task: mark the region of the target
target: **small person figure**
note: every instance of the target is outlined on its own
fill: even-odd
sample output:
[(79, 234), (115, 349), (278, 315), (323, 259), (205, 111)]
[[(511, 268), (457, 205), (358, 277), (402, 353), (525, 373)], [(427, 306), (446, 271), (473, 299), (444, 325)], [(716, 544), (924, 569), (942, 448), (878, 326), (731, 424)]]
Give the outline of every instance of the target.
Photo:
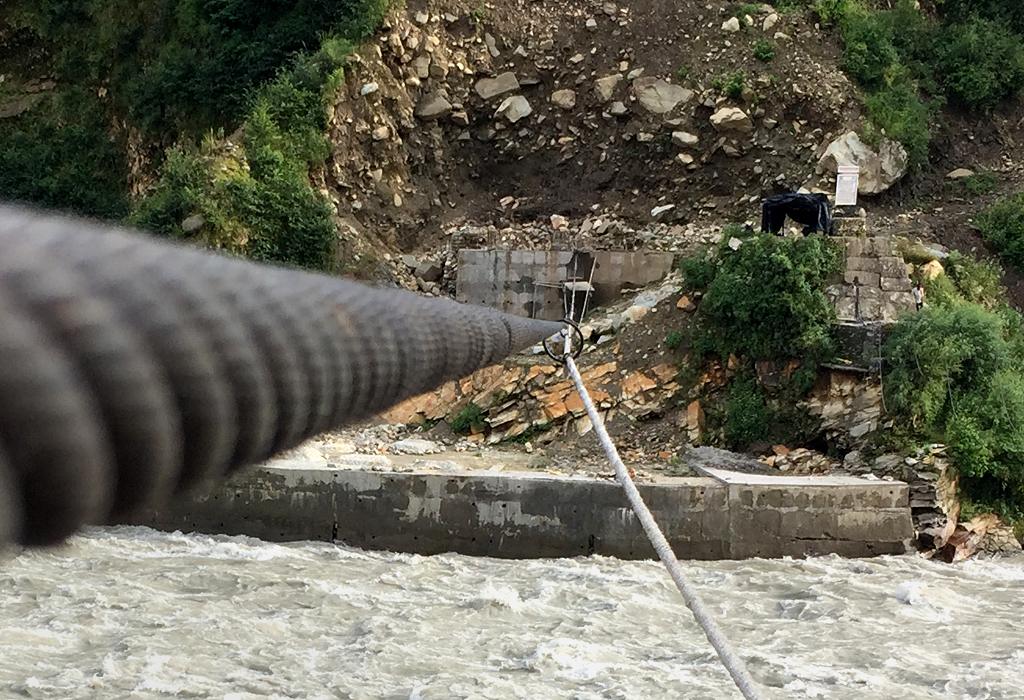
[(919, 311), (923, 308), (925, 292), (921, 282), (917, 281), (912, 288), (912, 292), (915, 302), (917, 311)]

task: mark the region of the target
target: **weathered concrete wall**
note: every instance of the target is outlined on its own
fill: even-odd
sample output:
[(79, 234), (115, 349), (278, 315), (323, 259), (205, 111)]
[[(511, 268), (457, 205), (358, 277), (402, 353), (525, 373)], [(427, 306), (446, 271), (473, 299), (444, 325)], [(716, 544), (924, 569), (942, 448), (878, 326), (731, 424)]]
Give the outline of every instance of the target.
[(595, 265), (593, 283), (595, 290), (592, 301), (598, 305), (617, 300), (623, 288), (641, 288), (664, 278), (672, 269), (673, 257), (672, 253), (609, 251), (579, 252), (551, 250), (466, 249), (460, 251), (456, 284), (456, 300), (489, 306), (520, 315), (555, 320), (564, 317), (561, 290), (556, 286), (574, 276), (588, 279), (592, 264)]
[[(594, 553), (631, 559), (655, 556), (618, 485), (610, 481), (531, 474), (443, 473), (397, 473), (334, 469), (299, 469), (264, 467), (247, 472), (207, 495), (196, 496), (191, 503), (151, 514), (138, 522), (163, 529), (249, 535), (273, 541), (304, 540), (335, 540), (358, 547), (427, 554), (447, 552), (514, 558), (560, 557)], [(712, 477), (666, 478), (639, 488), (679, 557), (697, 559), (796, 556), (836, 552), (850, 557), (905, 552), (904, 541), (912, 536), (907, 486), (897, 482), (826, 486), (725, 483)]]

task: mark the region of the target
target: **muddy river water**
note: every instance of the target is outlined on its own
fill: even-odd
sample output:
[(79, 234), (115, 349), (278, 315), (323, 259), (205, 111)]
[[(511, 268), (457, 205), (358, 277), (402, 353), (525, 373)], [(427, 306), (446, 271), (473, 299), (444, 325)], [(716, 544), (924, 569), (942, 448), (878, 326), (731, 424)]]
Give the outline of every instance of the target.
[[(94, 530), (55, 551), (23, 553), (0, 564), (0, 698), (507, 698), (730, 698), (736, 692), (659, 564), (600, 558), (509, 561), (449, 555), (428, 557), (368, 552), (321, 543), (271, 544), (247, 538), (165, 534), (140, 527)], [(907, 556), (860, 560), (833, 559), (686, 563), (688, 571), (769, 698), (1024, 698), (1024, 559), (981, 560), (950, 567)]]

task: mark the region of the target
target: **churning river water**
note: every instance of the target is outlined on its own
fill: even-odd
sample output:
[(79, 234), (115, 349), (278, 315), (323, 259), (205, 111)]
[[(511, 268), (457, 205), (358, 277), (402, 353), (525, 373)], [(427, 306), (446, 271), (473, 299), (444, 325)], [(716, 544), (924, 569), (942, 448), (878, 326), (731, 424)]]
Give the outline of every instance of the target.
[[(510, 561), (448, 555), (429, 557), (367, 552), (321, 543), (271, 544), (249, 538), (158, 533), (141, 527), (94, 530), (56, 551), (24, 553), (0, 564), (0, 697), (5, 698), (497, 698), (731, 698), (736, 692), (660, 566), (653, 562), (627, 562), (604, 558)], [(1024, 698), (1024, 559), (973, 561), (952, 567), (908, 556), (861, 560), (833, 559), (686, 563), (686, 568), (758, 681), (772, 698)]]

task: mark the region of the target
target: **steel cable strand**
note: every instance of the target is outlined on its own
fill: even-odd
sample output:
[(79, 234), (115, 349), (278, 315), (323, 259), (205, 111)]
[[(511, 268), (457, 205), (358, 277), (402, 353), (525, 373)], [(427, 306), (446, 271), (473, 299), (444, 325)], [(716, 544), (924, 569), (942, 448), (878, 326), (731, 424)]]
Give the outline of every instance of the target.
[(161, 369), (147, 351), (141, 339), (119, 319), (107, 302), (89, 292), (80, 278), (53, 258), (44, 259), (32, 254), (33, 248), (7, 236), (0, 236), (4, 255), (0, 257), (0, 289), (36, 320), (55, 341), (88, 388), (100, 411), (118, 470), (110, 518), (116, 521), (130, 516), (136, 508), (154, 505), (166, 496), (176, 484), (182, 460), (180, 419), (175, 409), (171, 390)]
[(93, 402), (90, 392), (67, 357), (41, 327), (11, 303), (4, 291), (0, 294), (0, 388), (0, 440), (23, 507), (22, 522), (13, 526), (20, 536), (16, 541), (29, 546), (51, 545), (58, 542), (84, 524), (101, 522), (109, 511), (115, 484), (110, 446), (99, 408)]
[[(160, 500), (180, 472), (183, 487), (221, 474), (229, 464), (257, 461), (319, 432), (369, 415), (451, 378), (461, 377), (559, 329), (557, 323), (511, 319), (495, 311), (388, 290), (377, 290), (325, 276), (268, 267), (159, 242), (134, 233), (0, 206), (0, 248), (18, 252), (0, 265), (0, 448), (5, 448), (9, 484), (0, 484), (9, 502), (0, 516), (5, 539), (17, 531), (26, 544), (54, 543), (83, 524), (105, 522), (115, 493), (117, 515)], [(173, 458), (162, 452), (170, 441)]]
[(183, 299), (160, 288), (159, 277), (152, 274), (151, 266), (167, 264), (175, 249), (156, 246), (142, 237), (100, 232), (77, 222), (36, 218), (22, 233), (37, 243), (39, 257), (62, 260), (85, 281), (88, 291), (106, 300), (143, 339), (148, 350), (166, 374), (182, 424), (183, 458), (177, 488), (187, 489), (223, 473), (234, 448), (237, 426), (235, 408), (221, 363), (215, 355), (209, 338), (196, 324)]
[(273, 436), (268, 449), (252, 458), (252, 462), (261, 461), (300, 442), (310, 410), (310, 393), (306, 372), (297, 347), (289, 338), (286, 330), (273, 312), (273, 301), (267, 298), (265, 288), (258, 286), (254, 288), (243, 282), (251, 273), (240, 269), (245, 263), (196, 250), (180, 249), (181, 264), (187, 266), (193, 276), (208, 286), (247, 329), (255, 345), (256, 354), (266, 366), (271, 382), (270, 398), (274, 401), (275, 424), (272, 431)]
[(16, 477), (12, 470), (2, 449), (0, 449), (0, 546), (8, 542), (21, 541), (24, 515), (24, 507), (21, 501), (21, 490)]
[(649, 541), (673, 580), (685, 603), (702, 629), (737, 688), (746, 700), (759, 700), (763, 696), (751, 677), (742, 658), (736, 653), (696, 591), (686, 578), (672, 549), (639, 492), (608, 433), (583, 381), (572, 355), (567, 355), (564, 359), (569, 374), (580, 396), (598, 439), (610, 463), (633, 511), (640, 522)]

